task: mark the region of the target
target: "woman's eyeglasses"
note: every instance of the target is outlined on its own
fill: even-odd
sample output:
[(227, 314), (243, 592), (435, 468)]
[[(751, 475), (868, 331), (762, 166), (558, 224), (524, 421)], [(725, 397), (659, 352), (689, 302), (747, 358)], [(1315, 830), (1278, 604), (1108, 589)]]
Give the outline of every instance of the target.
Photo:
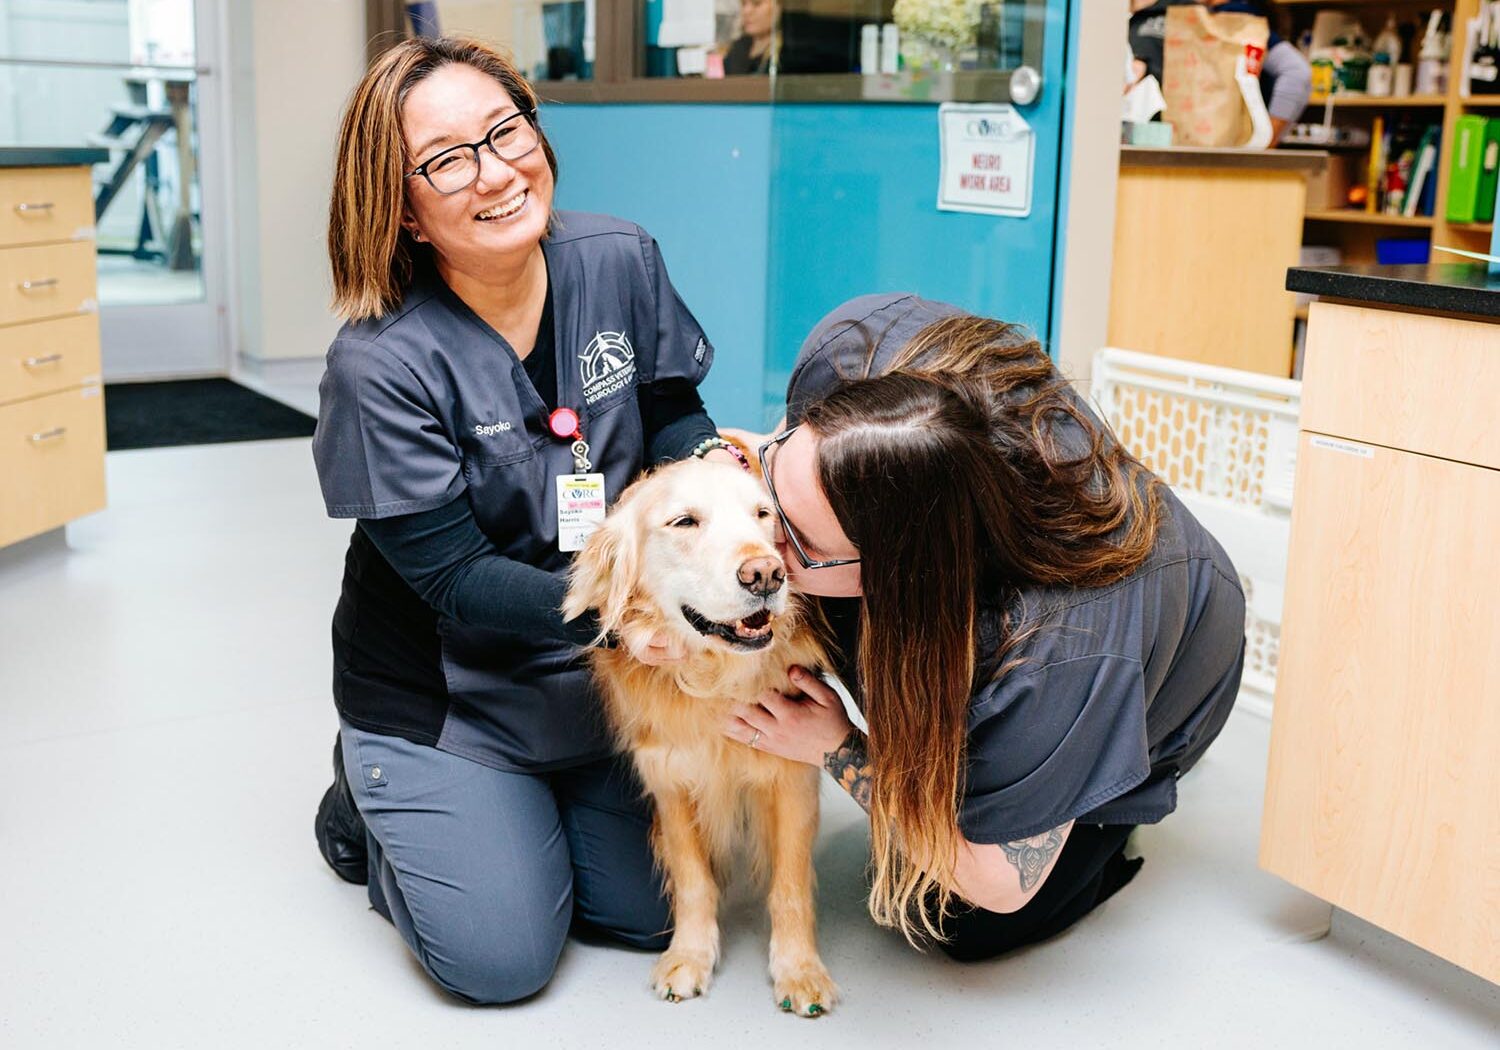
[(791, 524), (779, 501), (774, 484), (769, 459), (770, 450), (786, 441), (797, 428), (793, 426), (772, 438), (759, 447), (758, 456), (766, 486), (788, 542), (801, 565), (806, 569), (819, 569), (859, 563), (860, 558), (825, 559), (819, 560), (811, 558)]
[(458, 145), (444, 150), (409, 172), (405, 177), (423, 176), (437, 193), (449, 196), (465, 189), (477, 179), (480, 171), (479, 148), (486, 148), (498, 158), (509, 163), (522, 159), (536, 148), (540, 140), (535, 121), (535, 108), (512, 114), (492, 127), (484, 138), (478, 142)]

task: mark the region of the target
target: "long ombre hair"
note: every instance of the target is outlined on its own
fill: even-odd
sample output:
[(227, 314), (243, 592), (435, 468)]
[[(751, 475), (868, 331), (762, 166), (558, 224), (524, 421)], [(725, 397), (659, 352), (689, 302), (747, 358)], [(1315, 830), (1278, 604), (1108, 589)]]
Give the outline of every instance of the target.
[[(540, 99), (513, 63), (498, 51), (477, 40), (447, 36), (441, 39), (413, 38), (397, 44), (374, 61), (350, 97), (339, 132), (328, 231), (328, 248), (334, 287), (333, 307), (340, 316), (355, 321), (380, 317), (399, 304), (411, 282), (418, 244), (401, 224), (405, 208), (405, 172), (418, 161), (406, 156), (401, 113), (410, 90), (439, 69), (450, 64), (466, 65), (497, 80), (520, 110), (536, 109)], [(558, 167), (554, 150), (538, 126), (539, 142), (555, 180)]]
[(819, 437), (819, 482), (845, 532), (861, 553), (862, 594), (858, 665), (873, 764), (871, 916), (917, 943), (921, 932), (939, 939), (954, 896), (969, 705), (986, 667), (997, 678), (1014, 666), (1004, 658), (1026, 634), (1046, 627), (1004, 622), (998, 652), (979, 653), (977, 629), (981, 602), (1012, 610), (1021, 589), (1035, 586), (1100, 587), (1129, 575), (1148, 557), (1155, 542), (1160, 506), (1155, 479), (1084, 411), (1038, 343), (1015, 326), (971, 316), (954, 316), (919, 331), (884, 374), (852, 380), (807, 409), (804, 421)]

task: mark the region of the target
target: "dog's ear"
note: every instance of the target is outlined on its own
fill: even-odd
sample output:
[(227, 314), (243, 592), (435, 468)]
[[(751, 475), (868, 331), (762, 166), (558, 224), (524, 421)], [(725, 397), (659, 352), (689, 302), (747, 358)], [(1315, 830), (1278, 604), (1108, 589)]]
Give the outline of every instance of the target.
[(570, 621), (592, 609), (598, 610), (601, 633), (607, 634), (620, 628), (631, 597), (638, 583), (640, 568), (639, 539), (634, 514), (625, 506), (617, 504), (615, 510), (595, 529), (582, 550), (574, 558), (569, 574), (570, 584), (562, 609), (564, 621)]

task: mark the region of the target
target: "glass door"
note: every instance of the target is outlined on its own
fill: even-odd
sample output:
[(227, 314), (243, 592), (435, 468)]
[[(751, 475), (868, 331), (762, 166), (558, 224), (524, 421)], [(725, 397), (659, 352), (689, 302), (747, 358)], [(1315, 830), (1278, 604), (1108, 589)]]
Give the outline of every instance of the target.
[(217, 180), (218, 86), (214, 68), (202, 62), (203, 44), (217, 41), (216, 4), (207, 0), (0, 0), (0, 146), (94, 146), (108, 151), (108, 160), (92, 168), (104, 368), (107, 380), (227, 372), (223, 300), (223, 240), (208, 222), (222, 214)]

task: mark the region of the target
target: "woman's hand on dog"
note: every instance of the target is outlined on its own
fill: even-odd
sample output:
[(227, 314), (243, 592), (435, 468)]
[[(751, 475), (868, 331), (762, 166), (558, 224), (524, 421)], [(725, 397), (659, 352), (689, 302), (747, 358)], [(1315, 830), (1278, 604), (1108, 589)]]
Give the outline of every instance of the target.
[(725, 735), (743, 744), (776, 756), (821, 767), (827, 754), (837, 750), (853, 727), (837, 692), (806, 668), (794, 667), (791, 671), (792, 685), (801, 692), (801, 696), (789, 696), (776, 691), (768, 691), (755, 704), (737, 704), (724, 730)]

